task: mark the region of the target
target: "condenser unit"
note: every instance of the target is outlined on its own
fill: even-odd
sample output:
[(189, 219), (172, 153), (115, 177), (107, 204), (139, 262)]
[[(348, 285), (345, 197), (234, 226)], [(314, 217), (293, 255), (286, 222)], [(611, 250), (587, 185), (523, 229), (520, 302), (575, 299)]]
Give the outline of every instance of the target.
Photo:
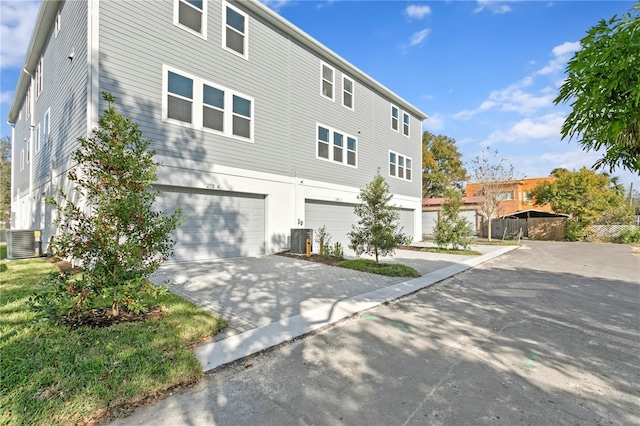
[(41, 256), (42, 252), (41, 230), (7, 230), (7, 259), (21, 259), (32, 258)]
[(301, 254), (306, 254), (306, 244), (307, 238), (311, 243), (311, 247), (313, 244), (313, 229), (301, 228), (297, 228), (295, 229), (291, 229), (291, 238), (290, 253)]

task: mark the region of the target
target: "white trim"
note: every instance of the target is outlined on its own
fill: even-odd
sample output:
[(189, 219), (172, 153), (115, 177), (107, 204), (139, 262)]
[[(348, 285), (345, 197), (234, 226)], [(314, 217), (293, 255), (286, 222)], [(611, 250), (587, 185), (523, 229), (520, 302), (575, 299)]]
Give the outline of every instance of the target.
[[(387, 172), (389, 176), (398, 179), (409, 182), (412, 182), (413, 174), (413, 162), (412, 158), (404, 154), (401, 154), (393, 150), (389, 150), (387, 158)], [(404, 172), (402, 177), (400, 177), (398, 172), (399, 168), (399, 157), (402, 157), (404, 162), (403, 168)], [(390, 156), (393, 153), (396, 157), (396, 163), (391, 163)], [(406, 173), (407, 169), (411, 171), (411, 178), (409, 179), (406, 178)], [(393, 164), (395, 167), (395, 174), (391, 174), (391, 165)], [(407, 167), (407, 160), (411, 163), (411, 167)]]
[[(400, 122), (401, 112), (400, 110), (396, 105), (392, 104), (390, 106), (390, 113), (391, 123), (390, 127), (392, 131), (399, 132), (400, 132), (400, 130), (401, 120)], [(393, 127), (393, 123), (394, 121), (393, 110), (396, 109), (398, 114), (397, 121), (397, 125), (395, 130)]]
[(39, 152), (41, 148), (41, 140), (42, 136), (41, 131), (41, 123), (38, 123), (35, 130), (34, 147), (34, 154)]
[[(342, 101), (342, 106), (349, 110), (354, 111), (355, 107), (355, 84), (354, 80), (347, 76), (343, 74), (342, 83), (342, 96), (341, 103)], [(351, 96), (351, 107), (345, 105), (344, 99), (345, 93), (349, 93)], [(345, 89), (345, 80), (347, 80), (351, 82), (351, 92), (347, 92)]]
[[(249, 16), (238, 8), (224, 1), (222, 3), (222, 10), (221, 14), (222, 20), (222, 48), (227, 51), (246, 60), (249, 60)], [(244, 17), (244, 33), (240, 33), (235, 28), (231, 27), (229, 28), (233, 31), (243, 35), (243, 48), (244, 54), (228, 47), (226, 41), (227, 18), (226, 9), (227, 7)]]
[[(331, 100), (333, 102), (335, 102), (335, 87), (336, 73), (335, 68), (321, 61), (320, 66), (320, 93), (323, 98)], [(332, 71), (332, 79), (331, 83), (332, 87), (331, 97), (325, 96), (323, 89), (323, 84), (325, 80), (324, 75), (324, 67), (326, 67)]]
[[(314, 141), (315, 140), (314, 148), (315, 150), (316, 159), (357, 169), (358, 167), (358, 138), (339, 130), (321, 123), (316, 122)], [(318, 151), (319, 138), (318, 135), (320, 126), (321, 127), (329, 131), (328, 152), (329, 158), (319, 156)], [(343, 136), (343, 143), (342, 147), (343, 153), (343, 159), (341, 162), (334, 160), (334, 133), (337, 133)], [(350, 150), (348, 148), (348, 139), (351, 138), (356, 142), (355, 157), (355, 165), (348, 164), (348, 154)]]
[(50, 108), (48, 108), (44, 114), (43, 123), (42, 136), (42, 140), (43, 144), (48, 142), (50, 138), (51, 126), (51, 121)]
[(100, 0), (89, 0), (88, 3), (87, 54), (87, 65), (88, 69), (87, 88), (87, 99), (88, 103), (87, 114), (87, 135), (91, 134), (94, 128), (98, 127), (100, 95), (99, 80), (99, 4)]
[[(402, 111), (402, 119), (401, 123), (402, 129), (402, 134), (406, 137), (410, 138), (410, 127), (411, 119), (410, 115), (406, 111)], [(407, 127), (407, 133), (405, 133), (404, 129), (405, 124), (404, 120), (406, 116), (408, 119), (408, 123), (406, 123)]]
[(57, 12), (54, 24), (54, 38), (57, 38), (61, 28), (61, 12), (59, 9), (58, 12)]
[[(25, 156), (24, 149), (22, 149), (20, 153), (20, 171), (22, 171), (24, 170), (25, 162)], [(12, 182), (13, 184), (13, 181)]]
[(208, 0), (202, 0), (203, 4), (203, 8), (201, 11), (202, 15), (201, 20), (201, 32), (196, 31), (183, 24), (179, 23), (179, 7), (180, 3), (184, 3), (189, 7), (195, 9), (193, 10), (198, 10), (198, 8), (192, 5), (186, 0), (174, 0), (173, 15), (173, 24), (179, 28), (188, 32), (205, 40), (207, 39), (207, 20), (208, 22), (207, 8)]

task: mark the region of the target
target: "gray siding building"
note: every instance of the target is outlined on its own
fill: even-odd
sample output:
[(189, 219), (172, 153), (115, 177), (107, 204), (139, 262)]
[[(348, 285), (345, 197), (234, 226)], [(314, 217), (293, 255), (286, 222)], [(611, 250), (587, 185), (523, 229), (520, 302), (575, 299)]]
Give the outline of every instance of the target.
[(415, 239), (421, 239), (421, 124), (427, 116), (258, 1), (178, 0), (124, 2), (108, 0), (48, 1), (42, 3), (7, 121), (13, 125), (12, 226), (16, 229), (43, 229), (45, 243), (53, 233), (51, 208), (43, 200), (58, 188), (67, 186), (66, 177), (78, 138), (89, 136), (105, 106), (99, 92), (106, 91), (116, 96), (118, 111), (138, 123), (146, 138), (151, 139), (162, 167), (158, 170), (159, 208), (169, 213), (179, 205), (188, 219), (177, 232), (176, 261), (268, 254), (288, 248), (291, 228), (315, 228), (326, 225), (335, 240), (346, 244), (360, 190), (379, 170), (389, 182), (405, 231)]

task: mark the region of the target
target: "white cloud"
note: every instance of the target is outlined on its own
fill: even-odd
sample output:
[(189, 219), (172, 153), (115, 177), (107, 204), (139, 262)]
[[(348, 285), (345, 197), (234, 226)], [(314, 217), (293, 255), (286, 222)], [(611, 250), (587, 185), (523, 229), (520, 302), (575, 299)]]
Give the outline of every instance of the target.
[(574, 52), (580, 48), (580, 42), (566, 42), (557, 46), (552, 49), (552, 54), (554, 58), (548, 62), (545, 66), (535, 73), (539, 75), (547, 75), (563, 69), (566, 63), (570, 58)]
[(551, 113), (539, 117), (531, 118), (526, 118), (514, 124), (509, 128), (505, 130), (497, 130), (491, 133), (486, 139), (481, 142), (481, 146), (490, 146), (499, 143), (525, 143), (533, 140), (548, 139), (560, 140), (560, 130), (564, 120), (564, 115), (557, 113)]
[(39, 7), (39, 1), (10, 1), (0, 1), (0, 16), (2, 16), (2, 20), (0, 28), (0, 38), (2, 41), (0, 44), (0, 69), (22, 66), (25, 54), (28, 46), (30, 34), (32, 33), (34, 23)]
[(410, 46), (413, 46), (420, 45), (429, 34), (431, 30), (428, 28), (426, 28), (413, 34), (410, 38), (410, 43), (409, 41)]
[(511, 11), (511, 7), (506, 3), (514, 1), (512, 0), (477, 0), (478, 5), (474, 12), (478, 13), (484, 10), (487, 10), (495, 14), (503, 14)]
[(552, 49), (552, 53), (556, 56), (561, 57), (569, 53), (572, 53), (576, 51), (580, 48), (580, 42), (566, 42), (561, 45), (557, 46)]
[(431, 10), (429, 6), (425, 5), (412, 5), (407, 6), (405, 10), (407, 16), (413, 19), (423, 19), (427, 15), (431, 14)]
[(435, 113), (428, 118), (424, 123), (423, 128), (432, 131), (441, 131), (445, 128), (444, 116), (439, 113)]
[(291, 0), (261, 0), (259, 1), (274, 10), (277, 10), (289, 3), (290, 3)]
[(11, 91), (7, 91), (5, 92), (1, 92), (0, 95), (0, 103), (7, 103), (11, 101), (13, 97), (13, 92)]

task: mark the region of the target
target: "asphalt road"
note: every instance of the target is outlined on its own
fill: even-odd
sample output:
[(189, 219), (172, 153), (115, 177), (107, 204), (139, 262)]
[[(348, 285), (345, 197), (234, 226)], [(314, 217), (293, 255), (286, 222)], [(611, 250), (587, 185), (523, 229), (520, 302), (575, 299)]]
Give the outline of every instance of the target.
[(526, 246), (407, 297), (360, 314), (317, 333), (213, 371), (194, 387), (139, 410), (115, 424), (256, 425), (312, 424), (317, 425), (360, 425), (569, 424), (573, 425), (640, 424), (640, 253), (625, 245), (581, 243), (527, 242)]

